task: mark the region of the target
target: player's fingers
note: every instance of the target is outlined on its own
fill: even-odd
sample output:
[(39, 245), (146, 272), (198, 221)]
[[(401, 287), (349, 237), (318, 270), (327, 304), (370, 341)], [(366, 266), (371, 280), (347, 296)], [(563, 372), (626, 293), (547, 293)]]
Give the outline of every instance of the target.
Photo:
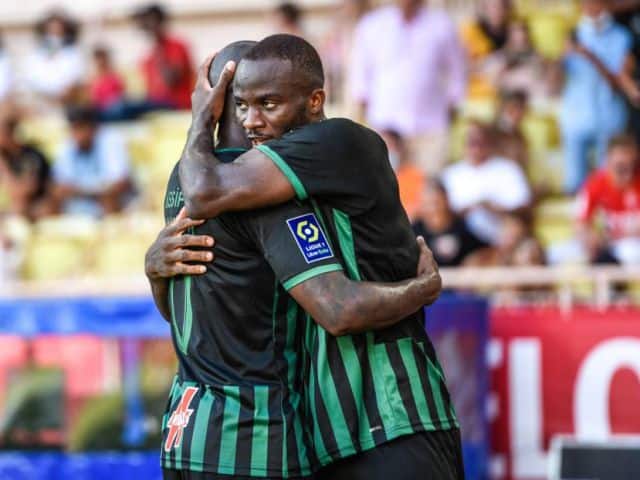
[(419, 247), (421, 255), (423, 253), (424, 253), (428, 252), (428, 248), (426, 244), (426, 242), (423, 236), (417, 236), (416, 239), (416, 241)]
[(208, 56), (200, 66), (198, 72), (198, 76), (197, 81), (200, 85), (205, 86), (211, 88), (211, 86), (208, 77), (208, 73), (210, 69), (212, 63), (214, 59), (218, 52), (214, 52), (214, 53)]
[(178, 261), (183, 262), (211, 262), (214, 257), (213, 253), (209, 251), (193, 250), (184, 249), (180, 249), (175, 252), (179, 255)]
[(181, 263), (176, 263), (173, 268), (173, 273), (176, 275), (201, 275), (207, 272), (207, 267), (203, 265), (192, 265)]
[(222, 71), (214, 88), (215, 92), (226, 92), (229, 84), (233, 78), (235, 71), (236, 65), (234, 61), (228, 61)]
[(172, 225), (172, 229), (171, 234), (174, 235), (180, 235), (188, 229), (197, 226), (201, 225), (206, 221), (203, 219), (198, 219), (184, 218)]
[(176, 248), (181, 247), (210, 247), (214, 245), (215, 241), (213, 237), (206, 235), (194, 235), (187, 234), (174, 238)]

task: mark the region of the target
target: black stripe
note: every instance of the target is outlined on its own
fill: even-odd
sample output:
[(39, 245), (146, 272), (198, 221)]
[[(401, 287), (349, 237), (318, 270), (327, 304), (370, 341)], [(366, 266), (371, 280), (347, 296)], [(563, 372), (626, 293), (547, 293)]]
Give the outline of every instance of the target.
[(440, 379), (439, 383), (442, 396), (444, 403), (446, 414), (449, 421), (450, 426), (453, 428), (456, 424), (455, 419), (451, 412), (452, 408), (452, 403), (450, 395), (447, 387), (444, 381)]
[(413, 397), (408, 374), (403, 362), (397, 342), (385, 344), (390, 363), (399, 383), (398, 388), (402, 401), (410, 422), (413, 426), (422, 424), (418, 411), (415, 399)]
[(240, 386), (240, 409), (238, 423), (238, 431), (236, 447), (236, 455), (235, 459), (236, 471), (246, 470), (247, 466), (251, 464), (251, 455), (252, 439), (254, 423), (254, 411), (255, 407), (254, 392), (253, 387)]
[[(174, 393), (174, 397), (172, 398), (171, 407), (169, 411), (168, 422), (181, 399), (181, 393), (182, 387), (178, 384)], [(166, 451), (164, 456), (169, 460), (169, 464), (170, 468), (175, 468), (176, 464), (176, 449), (172, 447), (167, 455)], [(167, 424), (167, 428), (164, 433), (163, 440), (165, 440), (168, 433), (170, 429)], [(163, 442), (162, 448), (164, 448), (164, 441)]]
[[(368, 416), (370, 427), (375, 429), (372, 433), (376, 446), (387, 441), (386, 433), (384, 428), (375, 428), (379, 426), (383, 427), (383, 425), (376, 397), (375, 386), (373, 379), (374, 372), (372, 371), (367, 352), (367, 341), (365, 335), (358, 335), (353, 337), (361, 364), (363, 380), (363, 392), (365, 408)], [(384, 400), (386, 397), (386, 392), (379, 392), (379, 396)]]
[(214, 396), (214, 401), (209, 421), (209, 425), (205, 447), (205, 464), (213, 470), (211, 471), (217, 471), (219, 462), (221, 437), (222, 435), (222, 425), (223, 415), (226, 399), (222, 392), (221, 388), (216, 389), (209, 386)]
[(267, 456), (267, 466), (272, 472), (282, 471), (282, 445), (283, 427), (282, 420), (283, 416), (282, 407), (284, 400), (282, 396), (282, 390), (277, 388), (270, 388), (268, 401), (270, 414), (269, 423), (269, 430), (268, 439), (269, 437)]
[(312, 443), (313, 435), (313, 420), (311, 416), (310, 403), (307, 401), (304, 380), (309, 378), (310, 368), (310, 355), (305, 345), (304, 338), (307, 322), (314, 322), (301, 308), (298, 311), (296, 324), (297, 328), (296, 341), (296, 351), (298, 354), (296, 365), (296, 371), (295, 388), (300, 394), (302, 404), (299, 408), (300, 416), (303, 428), (303, 441), (305, 445), (308, 457), (312, 467), (319, 465), (319, 461)]
[(432, 391), (430, 385), (427, 367), (427, 360), (426, 355), (415, 342), (412, 342), (413, 355), (415, 356), (417, 368), (419, 372), (419, 377), (422, 388), (423, 389), (427, 404), (429, 416), (434, 424), (434, 429), (441, 429), (442, 425), (439, 419)]
[(351, 440), (356, 451), (360, 451), (361, 447), (359, 438), (360, 424), (356, 402), (342, 357), (336, 340), (327, 334), (326, 348), (329, 365), (333, 381), (336, 386), (336, 390), (350, 434)]

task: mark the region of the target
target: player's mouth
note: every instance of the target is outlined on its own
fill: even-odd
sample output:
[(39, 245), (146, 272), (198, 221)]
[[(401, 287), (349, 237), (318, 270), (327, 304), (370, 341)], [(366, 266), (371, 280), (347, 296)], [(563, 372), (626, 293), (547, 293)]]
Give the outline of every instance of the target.
[(267, 136), (261, 136), (251, 135), (247, 137), (251, 142), (253, 146), (261, 145), (263, 143), (269, 140), (271, 138)]

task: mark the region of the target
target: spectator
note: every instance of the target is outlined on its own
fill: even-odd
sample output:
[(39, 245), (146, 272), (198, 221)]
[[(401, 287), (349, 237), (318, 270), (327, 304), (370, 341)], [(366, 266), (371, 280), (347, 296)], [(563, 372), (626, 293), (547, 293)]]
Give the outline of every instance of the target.
[(96, 217), (122, 210), (131, 191), (128, 160), (124, 142), (116, 132), (99, 127), (97, 123), (97, 112), (87, 107), (72, 107), (66, 112), (71, 131), (71, 137), (64, 146), (53, 168), (55, 184), (54, 194), (58, 205), (63, 213), (90, 215)]
[(394, 131), (382, 131), (381, 135), (387, 146), (391, 165), (395, 171), (397, 177), (401, 202), (410, 220), (415, 217), (422, 201), (422, 195), (424, 184), (424, 175), (422, 171), (413, 165), (409, 157), (406, 143), (402, 136)]
[(625, 129), (627, 118), (627, 110), (623, 96), (616, 89), (629, 83), (630, 72), (625, 70), (633, 64), (631, 54), (632, 40), (629, 32), (623, 27), (615, 23), (607, 9), (607, 3), (603, 0), (582, 0), (583, 14), (564, 60), (565, 82), (560, 120), (566, 160), (565, 167), (565, 190), (569, 193), (574, 193), (579, 189), (588, 173), (588, 160), (590, 148), (595, 147), (596, 162), (599, 163), (604, 157), (607, 145), (611, 138)]
[(489, 80), (499, 91), (510, 90), (520, 90), (526, 93), (528, 97), (542, 102), (550, 95), (547, 78), (546, 65), (544, 59), (535, 50), (532, 44), (527, 23), (522, 20), (515, 20), (509, 23), (507, 41), (503, 48), (495, 52), (487, 58), (483, 68)]
[[(591, 174), (587, 180), (579, 197), (579, 237), (590, 259), (597, 263), (640, 264), (640, 169), (638, 145), (633, 137), (622, 135), (611, 140), (604, 167)], [(595, 227), (595, 218), (598, 213), (602, 214), (604, 222), (604, 231), (599, 234)]]
[(190, 109), (190, 99), (195, 77), (190, 54), (187, 45), (181, 40), (168, 33), (168, 16), (164, 8), (159, 5), (153, 4), (143, 8), (134, 14), (134, 18), (141, 30), (147, 34), (153, 44), (151, 50), (142, 62), (141, 67), (146, 86), (147, 100), (150, 104), (158, 108)]
[(283, 2), (276, 7), (273, 13), (273, 20), (274, 28), (276, 33), (285, 33), (301, 37), (305, 36), (301, 23), (302, 12), (297, 4), (290, 2)]
[(82, 52), (77, 44), (78, 30), (77, 24), (65, 14), (60, 12), (53, 12), (36, 25), (37, 46), (35, 50), (26, 60), (25, 73), (27, 86), (36, 93), (56, 102), (67, 103), (78, 98), (81, 92), (81, 85), (85, 78), (85, 63)]
[(332, 23), (332, 27), (322, 42), (322, 54), (326, 80), (325, 85), (327, 89), (329, 100), (333, 103), (341, 103), (347, 100), (347, 96), (344, 91), (346, 71), (351, 64), (351, 54), (355, 27), (359, 21), (369, 8), (369, 0), (343, 0)]
[(5, 100), (13, 88), (14, 86), (14, 82), (13, 69), (9, 57), (4, 48), (1, 37), (0, 39), (0, 101)]
[[(453, 109), (463, 98), (466, 87), (464, 72), (464, 57), (455, 28), (448, 14), (443, 11), (424, 5), (422, 0), (396, 0), (395, 5), (385, 6), (365, 15), (356, 27), (350, 76), (350, 90), (369, 124), (377, 130), (395, 130), (407, 139), (411, 159), (427, 174), (439, 172), (446, 163), (448, 150), (449, 126)], [(381, 42), (382, 31), (385, 37)]]
[(42, 153), (33, 146), (22, 143), (19, 139), (17, 133), (19, 122), (19, 116), (16, 110), (7, 106), (0, 114), (0, 183), (8, 193), (10, 213), (26, 217), (32, 220), (43, 216), (52, 213), (50, 198), (50, 170), (48, 162)]
[(497, 244), (500, 235), (501, 225), (506, 215), (512, 215), (527, 220), (532, 197), (526, 178), (521, 168), (512, 160), (500, 157), (495, 155), (491, 128), (478, 121), (472, 121), (469, 127), (466, 143), (467, 158), (447, 168), (443, 174), (443, 183), (448, 194), (453, 210), (464, 217), (470, 230), (483, 241), (493, 245)]
[(113, 67), (109, 50), (103, 46), (98, 46), (93, 51), (94, 68), (95, 72), (89, 86), (90, 90), (91, 100), (94, 106), (101, 111), (109, 111), (115, 109), (124, 102), (124, 84), (120, 76)]
[(488, 246), (469, 231), (463, 219), (455, 215), (450, 207), (445, 189), (439, 181), (431, 179), (427, 183), (424, 192), (424, 198), (418, 219), (413, 223), (414, 234), (423, 236), (427, 244), (433, 253), (438, 265), (445, 267), (462, 265), (468, 255)]
[(507, 42), (508, 26), (511, 13), (511, 3), (507, 0), (483, 0), (479, 2), (475, 18), (463, 24), (460, 29), (460, 35), (467, 54), (470, 69), (469, 92), (469, 97), (486, 97), (494, 94), (494, 88), (484, 72), (484, 63), (491, 54), (504, 47)]
[(526, 172), (528, 165), (529, 155), (527, 141), (522, 129), (522, 123), (527, 113), (528, 107), (528, 98), (526, 92), (519, 90), (513, 91), (505, 91), (501, 92), (497, 116), (494, 128), (496, 135), (495, 150), (497, 154), (504, 158), (508, 158), (514, 160)]

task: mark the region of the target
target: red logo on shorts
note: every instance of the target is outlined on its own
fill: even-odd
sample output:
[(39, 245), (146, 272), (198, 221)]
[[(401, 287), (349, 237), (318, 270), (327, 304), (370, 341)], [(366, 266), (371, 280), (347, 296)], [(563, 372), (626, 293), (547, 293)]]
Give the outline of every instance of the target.
[(169, 452), (173, 448), (178, 448), (181, 444), (184, 430), (188, 425), (193, 409), (189, 408), (191, 402), (198, 389), (195, 387), (188, 387), (183, 393), (180, 402), (172, 414), (167, 424), (169, 428), (164, 446), (165, 452)]

